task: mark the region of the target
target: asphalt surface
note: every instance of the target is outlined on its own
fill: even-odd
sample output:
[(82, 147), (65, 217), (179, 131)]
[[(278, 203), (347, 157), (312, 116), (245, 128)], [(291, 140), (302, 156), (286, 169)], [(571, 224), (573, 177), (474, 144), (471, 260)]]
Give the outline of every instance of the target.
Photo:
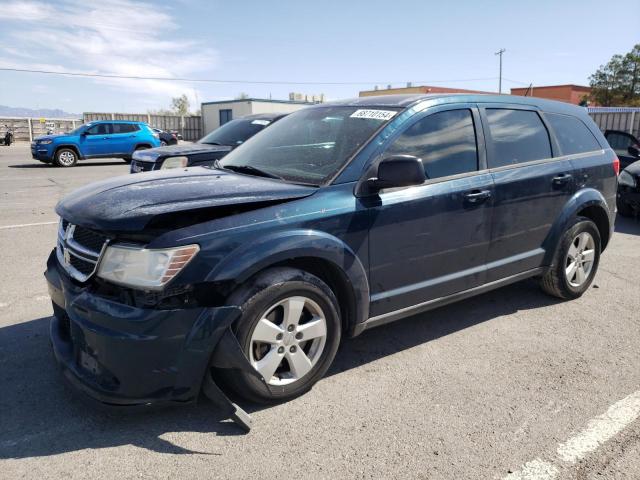
[(89, 182), (129, 171), (122, 160), (82, 162), (73, 170), (49, 167), (29, 159), (28, 144), (0, 147), (0, 416), (0, 478), (351, 478), (500, 479), (512, 472), (511, 478), (554, 478), (531, 475), (538, 458), (562, 479), (640, 478), (640, 422), (629, 397), (624, 402), (625, 421), (608, 430), (607, 441), (587, 445), (585, 456), (572, 463), (558, 459), (558, 446), (586, 430), (593, 435), (591, 420), (606, 413), (611, 406), (640, 390), (640, 223), (618, 218), (615, 236), (604, 255), (593, 287), (579, 300), (564, 303), (543, 294), (531, 280), (370, 331), (344, 343), (330, 372), (309, 394), (290, 402), (267, 408), (244, 405), (253, 415), (254, 429), (245, 436), (230, 422), (221, 420), (205, 401), (197, 406), (140, 412), (99, 410), (65, 386), (53, 362), (48, 341), (48, 323), (52, 312), (42, 274), (56, 235), (54, 204), (66, 193)]

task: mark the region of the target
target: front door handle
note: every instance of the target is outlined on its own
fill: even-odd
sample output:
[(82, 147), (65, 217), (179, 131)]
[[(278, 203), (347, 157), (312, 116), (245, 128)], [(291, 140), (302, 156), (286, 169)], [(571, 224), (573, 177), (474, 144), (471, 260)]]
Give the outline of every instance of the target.
[(565, 185), (570, 182), (571, 178), (572, 180), (572, 175), (567, 173), (562, 173), (562, 174), (555, 176), (552, 180), (553, 184), (557, 186), (561, 186)]
[(491, 197), (491, 190), (474, 190), (463, 195), (466, 202), (474, 204), (478, 204), (482, 203), (487, 200)]

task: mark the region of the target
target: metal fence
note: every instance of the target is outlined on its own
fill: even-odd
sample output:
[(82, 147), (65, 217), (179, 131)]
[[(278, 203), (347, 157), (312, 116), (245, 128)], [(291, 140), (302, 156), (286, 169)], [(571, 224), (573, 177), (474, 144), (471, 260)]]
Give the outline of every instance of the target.
[(19, 141), (30, 141), (39, 136), (45, 135), (49, 133), (66, 133), (74, 129), (82, 123), (82, 119), (68, 119), (26, 118), (18, 118), (0, 117), (0, 132), (4, 133), (5, 129), (10, 128), (14, 134), (14, 140)]
[(82, 121), (86, 122), (100, 120), (125, 120), (146, 122), (152, 127), (168, 131), (177, 131), (182, 135), (184, 140), (194, 141), (202, 137), (202, 124), (201, 117), (192, 115), (188, 116), (168, 115), (140, 114), (114, 113), (96, 112), (84, 112)]
[(588, 107), (588, 113), (603, 132), (606, 130), (620, 130), (632, 134), (640, 139), (640, 108), (628, 107)]

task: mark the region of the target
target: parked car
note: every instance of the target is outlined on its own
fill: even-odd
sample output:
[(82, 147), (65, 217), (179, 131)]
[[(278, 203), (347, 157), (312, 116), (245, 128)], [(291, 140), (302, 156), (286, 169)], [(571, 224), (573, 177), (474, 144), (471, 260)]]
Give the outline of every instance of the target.
[(36, 138), (31, 144), (32, 157), (44, 163), (51, 163), (61, 167), (72, 167), (80, 160), (92, 158), (121, 158), (128, 162), (135, 151), (156, 147), (160, 145), (159, 137), (146, 123), (129, 121), (97, 121), (84, 124), (67, 134), (47, 135)]
[(160, 142), (160, 146), (162, 147), (164, 146), (177, 145), (178, 141), (178, 137), (175, 133), (171, 133), (157, 128), (152, 128), (153, 132), (154, 132), (158, 135)]
[(231, 121), (216, 129), (195, 143), (191, 144), (148, 150), (134, 154), (130, 172), (135, 173), (154, 170), (185, 167), (197, 165), (202, 166), (211, 165), (222, 157), (257, 133), (284, 116), (285, 114), (266, 113), (251, 115)]
[(0, 144), (2, 144), (6, 146), (10, 146), (13, 141), (14, 137), (13, 135), (13, 131), (10, 126), (4, 125), (4, 131), (0, 136)]
[(623, 217), (640, 216), (640, 161), (636, 161), (622, 171), (618, 179), (617, 202), (617, 213)]
[(623, 170), (636, 161), (640, 160), (640, 141), (633, 135), (624, 131), (614, 130), (606, 130), (605, 137), (611, 147), (619, 158), (621, 165), (621, 169)]
[(293, 112), (221, 159), (215, 167), (154, 172), (125, 179), (120, 177), (87, 186), (67, 196), (55, 207), (60, 219), (57, 248), (49, 256), (46, 274), (54, 310), (50, 333), (55, 356), (72, 381), (91, 396), (109, 404), (188, 403), (197, 399), (201, 389), (226, 413), (247, 428), (247, 419), (223, 392), (259, 402), (285, 401), (306, 392), (328, 371), (342, 338), (527, 278), (539, 278), (544, 292), (569, 301), (587, 292), (612, 234), (619, 162), (601, 132), (581, 107), (536, 98), (480, 95), (388, 95), (321, 104)]
[(179, 131), (175, 130), (172, 130), (168, 133), (172, 133), (170, 134), (175, 135), (178, 140), (183, 140), (183, 136), (182, 135)]

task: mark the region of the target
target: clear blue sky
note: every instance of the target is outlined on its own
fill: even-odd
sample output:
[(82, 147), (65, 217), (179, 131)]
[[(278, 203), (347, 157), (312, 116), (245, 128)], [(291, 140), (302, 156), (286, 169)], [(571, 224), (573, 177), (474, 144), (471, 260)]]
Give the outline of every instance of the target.
[(470, 1), (464, 0), (433, 3), (418, 0), (228, 1), (175, 0), (151, 3), (129, 0), (39, 2), (28, 0), (0, 0), (0, 67), (5, 67), (129, 75), (301, 82), (364, 82), (360, 85), (297, 85), (215, 84), (151, 81), (75, 78), (0, 71), (0, 104), (34, 108), (61, 108), (70, 112), (95, 111), (143, 111), (169, 106), (171, 97), (185, 92), (193, 102), (232, 98), (243, 92), (255, 97), (287, 98), (289, 92), (324, 93), (330, 99), (357, 96), (359, 90), (390, 83), (401, 87), (407, 81), (485, 90), (497, 90), (498, 59), (493, 52), (505, 47), (503, 90), (533, 81), (534, 85), (570, 83), (587, 84), (589, 75), (616, 53), (625, 53), (640, 41), (638, 29), (627, 25), (638, 13), (638, 0), (601, 1), (577, 0), (524, 2)]

